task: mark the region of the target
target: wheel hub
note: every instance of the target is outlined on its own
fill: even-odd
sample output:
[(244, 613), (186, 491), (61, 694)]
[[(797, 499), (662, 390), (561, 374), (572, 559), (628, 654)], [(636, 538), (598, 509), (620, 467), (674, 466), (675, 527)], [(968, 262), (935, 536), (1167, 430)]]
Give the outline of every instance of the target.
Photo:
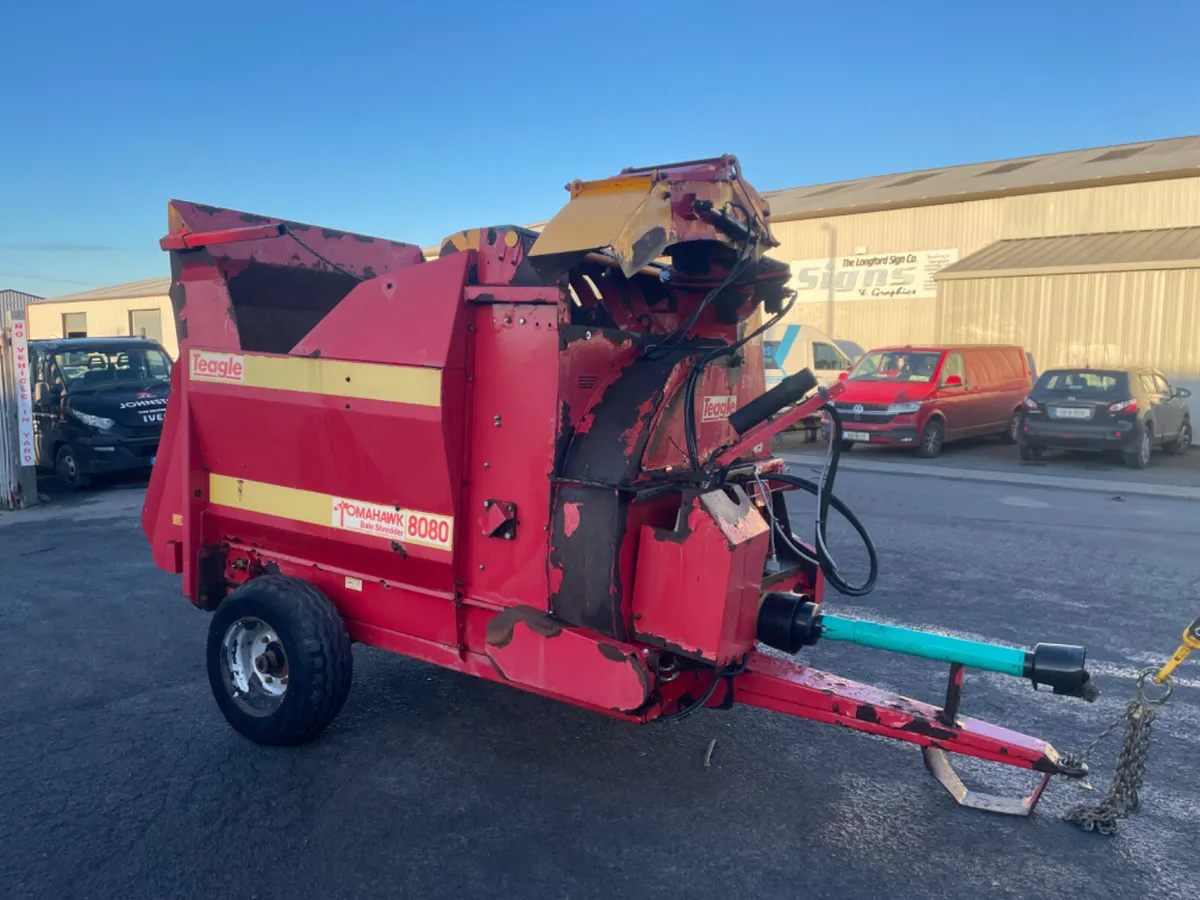
[(247, 617), (235, 621), (227, 630), (223, 638), (221, 655), (223, 680), (233, 699), (248, 712), (259, 715), (268, 714), (279, 706), (287, 692), (289, 677), (287, 656), (280, 638), (271, 626), (259, 619)]

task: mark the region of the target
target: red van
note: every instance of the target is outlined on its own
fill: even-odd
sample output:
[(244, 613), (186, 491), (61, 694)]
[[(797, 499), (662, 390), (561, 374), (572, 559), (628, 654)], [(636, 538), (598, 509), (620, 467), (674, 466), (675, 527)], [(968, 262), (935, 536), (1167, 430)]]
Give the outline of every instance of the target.
[(892, 347), (868, 351), (843, 378), (845, 389), (835, 404), (843, 420), (843, 450), (857, 442), (914, 447), (918, 456), (929, 458), (937, 456), (946, 442), (978, 435), (997, 434), (1012, 442), (1018, 438), (1021, 421), (1021, 404), (1033, 385), (1029, 359), (1022, 348), (1015, 346), (981, 345), (945, 347)]

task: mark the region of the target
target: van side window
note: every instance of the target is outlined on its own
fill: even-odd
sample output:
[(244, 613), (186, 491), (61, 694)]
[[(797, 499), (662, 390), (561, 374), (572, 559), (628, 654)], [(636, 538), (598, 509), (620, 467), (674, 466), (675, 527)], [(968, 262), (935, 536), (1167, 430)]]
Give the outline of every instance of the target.
[(995, 380), (994, 365), (992, 355), (989, 351), (976, 349), (964, 354), (965, 372), (964, 382), (977, 386), (988, 384), (994, 384)]
[(844, 370), (845, 364), (841, 354), (831, 345), (821, 342), (813, 342), (812, 347), (814, 362), (814, 369), (820, 371), (827, 371), (832, 370), (839, 371)]
[(1172, 390), (1169, 385), (1164, 376), (1156, 372), (1153, 375), (1156, 385), (1158, 393), (1168, 397), (1172, 396)]
[(1152, 375), (1147, 372), (1140, 372), (1139, 377), (1143, 393), (1150, 396), (1153, 396), (1159, 393), (1158, 388)]
[(944, 362), (939, 380), (939, 384), (944, 385), (949, 377), (956, 376), (965, 384), (965, 369), (962, 354), (957, 352), (949, 355)]
[(1003, 350), (998, 352), (999, 358), (1002, 362), (1001, 370), (1003, 379), (1007, 381), (1016, 380), (1020, 380), (1024, 374), (1020, 352), (1015, 350)]

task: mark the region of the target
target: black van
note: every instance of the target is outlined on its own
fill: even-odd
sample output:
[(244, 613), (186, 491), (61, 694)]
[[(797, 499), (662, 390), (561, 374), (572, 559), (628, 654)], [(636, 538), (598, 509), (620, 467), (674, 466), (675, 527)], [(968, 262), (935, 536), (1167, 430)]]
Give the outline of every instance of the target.
[(70, 489), (85, 487), (93, 474), (152, 467), (162, 431), (169, 390), (171, 359), (158, 343), (143, 338), (99, 337), (29, 341), (37, 466), (54, 470), (59, 481)]

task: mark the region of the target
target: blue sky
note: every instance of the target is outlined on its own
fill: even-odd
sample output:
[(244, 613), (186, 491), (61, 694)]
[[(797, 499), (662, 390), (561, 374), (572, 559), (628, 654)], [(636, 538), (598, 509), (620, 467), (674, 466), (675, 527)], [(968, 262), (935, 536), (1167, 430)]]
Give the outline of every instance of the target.
[(427, 245), (462, 227), (540, 220), (563, 204), (568, 179), (606, 177), (621, 168), (731, 152), (740, 156), (747, 177), (762, 190), (915, 169), (1200, 132), (1200, 8), (1193, 2), (913, 3), (861, 0), (857, 4), (654, 2), (399, 3), (329, 2), (80, 3), (0, 0), (0, 285), (49, 296), (169, 273), (156, 241), (165, 230), (165, 203), (173, 196)]

